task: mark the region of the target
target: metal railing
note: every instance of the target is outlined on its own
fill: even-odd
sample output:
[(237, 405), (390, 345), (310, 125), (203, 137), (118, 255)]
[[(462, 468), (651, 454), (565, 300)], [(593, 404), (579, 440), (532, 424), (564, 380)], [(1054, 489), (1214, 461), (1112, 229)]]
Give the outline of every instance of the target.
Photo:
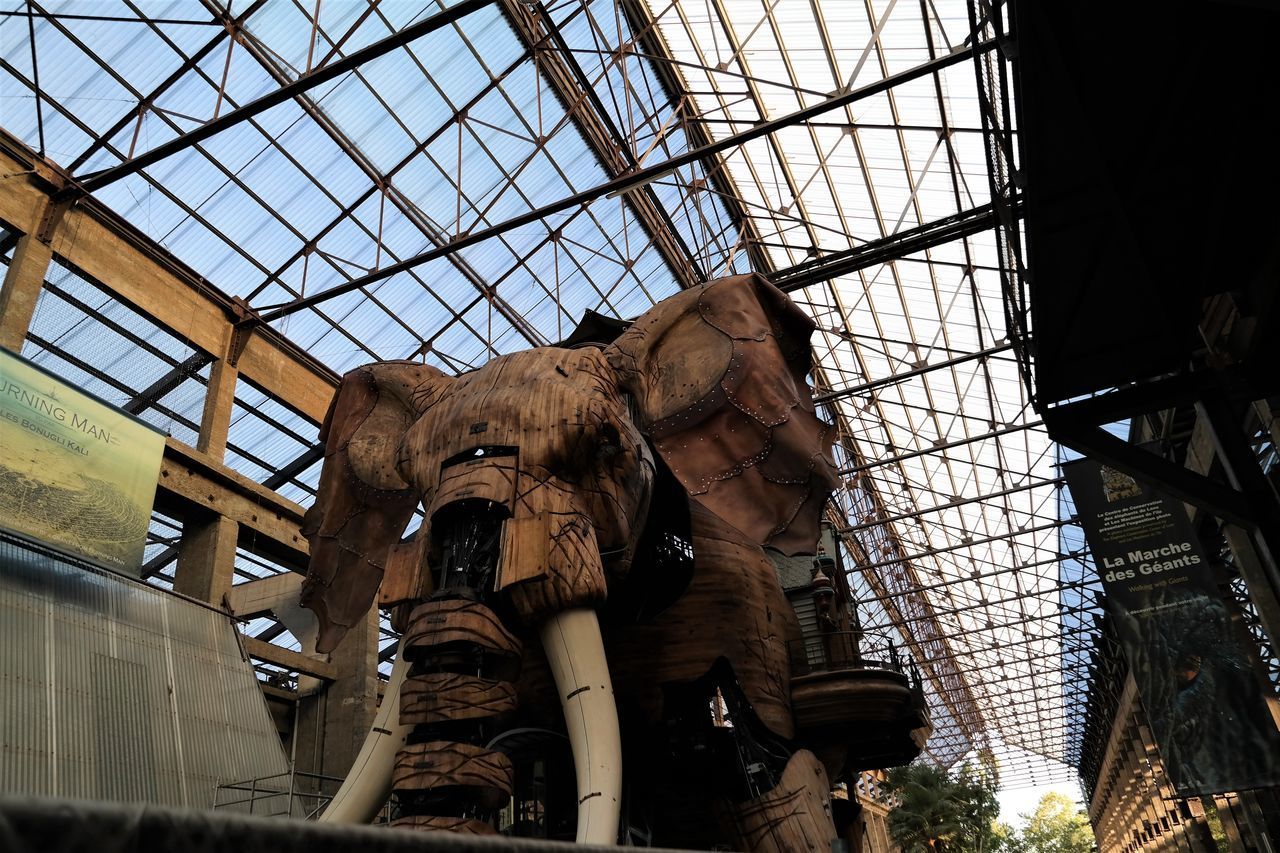
[[(314, 820), (332, 800), (344, 780), (340, 777), (295, 771), (220, 784), (215, 789), (214, 809), (236, 811), (253, 815), (294, 817), (304, 820)], [(388, 803), (383, 809), (375, 823), (390, 822), (392, 804)]]
[(871, 669), (893, 672), (907, 676), (913, 686), (918, 687), (920, 683), (919, 673), (909, 655), (903, 653), (891, 638), (882, 634), (858, 630), (818, 632), (788, 643), (793, 677), (816, 673)]

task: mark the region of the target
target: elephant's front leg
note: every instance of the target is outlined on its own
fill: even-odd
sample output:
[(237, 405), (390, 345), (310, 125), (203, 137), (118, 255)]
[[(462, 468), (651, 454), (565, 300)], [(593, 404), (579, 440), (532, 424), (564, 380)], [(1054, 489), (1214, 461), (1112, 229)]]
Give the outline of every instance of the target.
[(396, 758), (392, 784), (401, 804), (403, 815), (396, 825), (491, 834), (496, 811), (507, 804), (513, 790), (514, 770), (507, 755), (485, 747), (516, 707), (514, 679), (519, 669), (520, 645), (489, 607), (480, 601), (461, 596), (461, 590), (448, 590), (415, 607), (400, 649), (411, 667), (400, 693), (400, 723), (414, 728)]
[[(487, 747), (515, 710), (520, 644), (497, 613), (507, 613), (537, 627), (558, 691), (578, 774), (578, 841), (613, 844), (617, 836), (621, 775), (621, 748), (611, 682), (593, 604), (604, 597), (604, 580), (593, 526), (582, 514), (545, 512), (506, 520), (465, 515), (465, 504), (435, 517), (432, 534), (443, 542), (436, 557), (440, 589), (414, 609), (401, 646), (411, 668), (401, 694), (400, 723), (415, 727), (396, 760), (393, 788), (405, 809), (399, 825), (472, 832), (491, 832), (496, 813), (511, 797), (514, 771), (505, 754)], [(501, 529), (500, 548), (484, 546)]]
[(496, 572), (502, 517), (487, 501), (455, 505), (438, 514), (432, 527), (432, 570), (436, 591), (412, 609), (399, 650), (410, 668), (400, 692), (399, 724), (413, 727), (395, 761), (392, 784), (402, 808), (401, 826), (491, 834), (497, 811), (507, 804), (513, 790), (514, 770), (507, 755), (486, 747), (516, 709), (515, 681), (520, 669), (521, 645), (494, 610), (493, 576)]

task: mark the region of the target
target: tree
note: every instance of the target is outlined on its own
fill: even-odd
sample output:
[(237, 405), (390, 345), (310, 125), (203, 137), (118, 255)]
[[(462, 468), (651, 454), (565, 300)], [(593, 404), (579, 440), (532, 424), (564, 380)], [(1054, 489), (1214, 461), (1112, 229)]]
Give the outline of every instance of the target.
[(889, 815), (889, 830), (895, 842), (904, 853), (993, 853), (998, 844), (993, 822), (999, 809), (993, 792), (985, 777), (963, 766), (954, 777), (939, 768), (923, 765), (911, 765), (890, 770), (887, 787), (900, 803)]
[(960, 769), (954, 781), (955, 789), (953, 794), (960, 804), (962, 818), (960, 834), (956, 838), (955, 850), (978, 853), (990, 853), (999, 847), (995, 829), (996, 819), (999, 813), (999, 804), (996, 798), (994, 788), (988, 777), (964, 764)]
[(1029, 853), (1089, 853), (1097, 849), (1092, 831), (1087, 818), (1069, 797), (1057, 792), (1049, 792), (1043, 796), (1032, 815), (1020, 815), (1028, 821), (1014, 844), (1008, 847), (1013, 851), (1025, 851)]
[(992, 850), (1001, 853), (1030, 853), (1023, 840), (1011, 825), (998, 821), (993, 828), (994, 840)]

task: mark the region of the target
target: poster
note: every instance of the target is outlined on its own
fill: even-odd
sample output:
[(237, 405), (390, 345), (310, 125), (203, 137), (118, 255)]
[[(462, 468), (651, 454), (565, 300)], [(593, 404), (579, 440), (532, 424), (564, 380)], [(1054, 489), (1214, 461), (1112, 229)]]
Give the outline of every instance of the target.
[(1064, 465), (1066, 479), (1106, 593), (1106, 600), (1171, 783), (1181, 797), (1280, 785), (1280, 735), (1215, 580), (1211, 563), (1193, 529), (1182, 503), (1117, 470), (1084, 458)]
[(67, 384), (10, 352), (0, 349), (0, 527), (87, 559), (112, 570), (138, 576), (166, 437), (150, 426)]

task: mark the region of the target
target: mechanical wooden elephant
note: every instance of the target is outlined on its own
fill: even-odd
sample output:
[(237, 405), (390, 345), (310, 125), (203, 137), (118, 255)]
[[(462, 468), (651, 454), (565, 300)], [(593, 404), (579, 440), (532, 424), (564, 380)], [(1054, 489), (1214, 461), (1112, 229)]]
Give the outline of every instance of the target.
[[(393, 789), (403, 809), (402, 825), (476, 832), (508, 831), (607, 843), (644, 838), (665, 845), (827, 850), (834, 835), (825, 765), (798, 744), (790, 701), (788, 647), (800, 630), (762, 545), (790, 554), (814, 552), (821, 511), (835, 483), (830, 427), (817, 418), (807, 384), (813, 323), (761, 276), (722, 279), (663, 300), (610, 341), (515, 352), (455, 378), (416, 362), (381, 362), (346, 374), (320, 434), (326, 453), (317, 500), (305, 523), (313, 555), (302, 601), (320, 616), (319, 651), (329, 651), (380, 596), (404, 636), (379, 720), (327, 820), (368, 820)], [(418, 505), (426, 518), (411, 543), (399, 540)], [(560, 756), (571, 752), (575, 778), (557, 777)]]

